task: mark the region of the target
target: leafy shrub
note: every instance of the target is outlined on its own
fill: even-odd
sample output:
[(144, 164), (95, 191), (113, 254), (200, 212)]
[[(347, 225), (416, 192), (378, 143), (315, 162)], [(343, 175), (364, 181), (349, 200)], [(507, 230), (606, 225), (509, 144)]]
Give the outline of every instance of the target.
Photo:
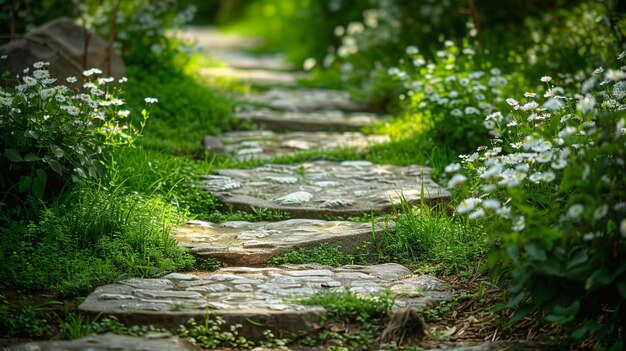
[[(563, 82), (571, 82), (558, 87), (548, 75), (540, 80), (547, 85), (543, 96), (528, 91), (521, 103), (512, 98), (506, 99), (512, 111), (496, 123), (502, 131), (502, 137), (495, 140), (491, 147), (480, 148), (478, 152), (462, 157), (464, 175), (456, 174), (449, 182), (450, 186), (461, 185), (470, 178), (471, 196), (458, 204), (457, 213), (468, 214), (471, 219), (489, 217), (488, 231), (496, 248), (490, 259), (491, 268), (508, 270), (513, 277), (510, 306), (517, 308), (517, 317), (521, 317), (530, 307), (543, 309), (547, 321), (559, 323), (572, 332), (572, 337), (580, 340), (590, 335), (609, 346), (619, 341), (626, 319), (626, 208), (626, 177), (624, 171), (626, 136), (624, 110), (626, 106), (626, 73), (621, 69), (597, 69), (591, 74), (563, 75)], [(453, 163), (447, 170), (454, 173), (461, 166)], [(620, 54), (622, 62), (626, 54)]]
[[(114, 78), (91, 78), (102, 72), (97, 69), (85, 70), (86, 81), (83, 85), (84, 92), (77, 92), (62, 84), (53, 85), (57, 79), (51, 78), (44, 62), (36, 62), (31, 73), (28, 68), (20, 79), (12, 80), (5, 76), (5, 83), (16, 82), (15, 89), (7, 86), (0, 90), (0, 133), (1, 147), (0, 168), (7, 170), (0, 178), (0, 190), (4, 199), (11, 195), (11, 202), (18, 198), (22, 192), (40, 199), (47, 195), (57, 195), (61, 189), (69, 184), (97, 178), (102, 172), (101, 162), (113, 148), (131, 144), (140, 133), (128, 120), (130, 112), (123, 108), (124, 101), (118, 98), (119, 89), (107, 86)], [(142, 112), (141, 126), (149, 114), (145, 108)], [(69, 83), (76, 81), (76, 77), (67, 77)]]

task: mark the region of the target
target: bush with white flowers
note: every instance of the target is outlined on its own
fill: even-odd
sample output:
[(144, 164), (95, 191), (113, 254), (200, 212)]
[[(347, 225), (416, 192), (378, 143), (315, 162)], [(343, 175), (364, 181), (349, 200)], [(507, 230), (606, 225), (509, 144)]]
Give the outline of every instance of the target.
[[(24, 193), (39, 198), (56, 195), (68, 184), (98, 177), (102, 170), (102, 160), (112, 148), (131, 144), (140, 134), (141, 129), (135, 128), (130, 122), (129, 111), (120, 96), (125, 78), (120, 79), (117, 86), (112, 86), (113, 78), (98, 77), (102, 72), (98, 69), (90, 69), (83, 72), (85, 81), (82, 87), (74, 89), (52, 77), (46, 68), (49, 63), (37, 62), (17, 78), (9, 77), (8, 72), (3, 75), (5, 86), (0, 89), (0, 167), (3, 171), (0, 181), (1, 202), (15, 202)], [(147, 101), (147, 107), (142, 111), (141, 128), (148, 116), (152, 101)], [(77, 77), (67, 77), (67, 83), (76, 83)]]
[[(543, 310), (548, 321), (559, 323), (571, 330), (573, 338), (583, 339), (592, 333), (600, 339), (605, 337), (609, 340), (619, 333), (626, 320), (626, 121), (626, 72), (622, 69), (597, 69), (591, 74), (562, 75), (562, 80), (572, 84), (558, 85), (560, 80), (545, 75), (541, 80), (545, 87), (542, 94), (531, 92), (507, 99), (509, 109), (502, 112), (496, 120), (487, 116), (486, 121), (493, 120), (501, 132), (490, 147), (483, 147), (473, 154), (461, 156), (461, 163), (449, 165), (446, 170), (451, 176), (448, 186), (464, 188), (469, 196), (458, 204), (456, 211), (473, 219), (485, 218), (494, 248), (490, 262), (492, 269), (509, 272), (512, 276), (510, 307), (516, 307), (519, 316), (537, 307)], [(619, 56), (622, 64), (626, 54)]]

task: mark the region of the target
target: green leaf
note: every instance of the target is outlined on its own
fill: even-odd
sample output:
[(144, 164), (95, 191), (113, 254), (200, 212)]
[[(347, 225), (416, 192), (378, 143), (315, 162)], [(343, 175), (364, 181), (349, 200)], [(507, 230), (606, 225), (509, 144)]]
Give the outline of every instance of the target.
[(65, 153), (61, 148), (54, 144), (50, 146), (50, 149), (55, 157), (59, 159), (63, 157), (65, 154)]
[(53, 159), (49, 159), (45, 161), (50, 165), (50, 166), (52, 170), (56, 173), (60, 175), (63, 175), (64, 167), (57, 161)]
[(21, 192), (23, 193), (29, 190), (31, 186), (32, 182), (32, 177), (28, 176), (21, 176), (19, 180), (18, 185), (19, 192)]
[(581, 301), (577, 300), (568, 307), (566, 307), (559, 305), (554, 306), (552, 313), (547, 315), (546, 318), (548, 321), (561, 324), (565, 324), (570, 322), (574, 320), (580, 308), (580, 302)]
[(21, 156), (17, 150), (13, 149), (6, 149), (4, 154), (6, 158), (13, 162), (22, 162), (23, 160), (22, 156)]
[(33, 181), (31, 189), (32, 194), (39, 199), (42, 199), (44, 194), (46, 182), (47, 182), (47, 176), (46, 174), (43, 170), (39, 169), (36, 171), (37, 175), (37, 176)]
[(547, 255), (545, 251), (541, 245), (537, 242), (535, 241), (528, 243), (525, 247), (526, 251), (530, 257), (537, 261), (543, 262), (547, 259)]
[(587, 262), (589, 258), (588, 251), (588, 249), (581, 247), (573, 250), (568, 261), (567, 260), (566, 269), (570, 270), (582, 264)]
[(33, 153), (28, 153), (28, 154), (24, 156), (24, 161), (30, 162), (34, 162), (40, 160), (40, 158), (36, 155)]

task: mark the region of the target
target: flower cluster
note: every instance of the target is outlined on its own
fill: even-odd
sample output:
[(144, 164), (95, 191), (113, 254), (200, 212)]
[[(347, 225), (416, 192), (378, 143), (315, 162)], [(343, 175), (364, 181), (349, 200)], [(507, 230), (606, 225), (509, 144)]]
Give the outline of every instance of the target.
[[(443, 42), (444, 49), (436, 51), (436, 60), (427, 60), (416, 46), (408, 46), (400, 66), (388, 68), (387, 74), (393, 79), (401, 83), (404, 89), (398, 98), (408, 101), (409, 113), (419, 116), (418, 123), (425, 125), (428, 133), (433, 140), (451, 145), (466, 145), (459, 150), (465, 150), (475, 147), (488, 140), (488, 135), (499, 136), (501, 131), (499, 126), (506, 118), (497, 110), (504, 105), (506, 93), (509, 86), (510, 77), (503, 74), (501, 70), (475, 58), (476, 50), (466, 42), (459, 46), (451, 40), (447, 40)], [(488, 119), (482, 119), (486, 114)]]
[[(93, 68), (83, 72), (85, 80), (80, 90), (73, 90), (49, 74), (47, 62), (36, 62), (32, 68), (27, 68), (20, 77), (10, 80), (15, 88), (0, 88), (0, 132), (3, 142), (0, 163), (3, 169), (11, 170), (2, 177), (2, 190), (6, 190), (19, 183), (20, 192), (28, 192), (42, 198), (46, 181), (54, 177), (65, 182), (70, 181), (77, 182), (85, 179), (98, 177), (101, 169), (100, 161), (112, 147), (131, 144), (141, 131), (133, 127), (129, 120), (130, 113), (120, 95), (126, 78), (118, 79), (116, 87), (109, 86), (115, 79), (108, 77), (99, 77), (102, 73), (101, 69)], [(67, 77), (66, 82), (75, 83), (79, 80), (75, 77)], [(145, 110), (143, 114), (142, 126), (149, 112)]]
[[(619, 314), (602, 308), (603, 302), (611, 300), (611, 311), (618, 311), (626, 298), (623, 288), (626, 284), (624, 256), (626, 252), (626, 163), (626, 119), (621, 111), (626, 109), (626, 66), (619, 69), (597, 69), (593, 72), (561, 75), (556, 79), (546, 75), (539, 80), (546, 86), (543, 94), (527, 92), (521, 97), (506, 99), (510, 111), (505, 118), (494, 120), (501, 132), (490, 147), (480, 147), (475, 153), (461, 156), (461, 162), (448, 165), (445, 170), (451, 177), (448, 183), (449, 188), (461, 187), (470, 194), (457, 205), (456, 212), (472, 219), (486, 218), (485, 225), (500, 249), (492, 253), (498, 265), (503, 263), (513, 276), (511, 306), (526, 302), (547, 311), (547, 320), (563, 323), (597, 319), (600, 314), (618, 324), (624, 319)], [(595, 330), (591, 325), (574, 332), (581, 338)], [(562, 86), (553, 85), (555, 81), (563, 81)], [(590, 302), (583, 310), (581, 303)], [(488, 114), (486, 121), (493, 120)]]

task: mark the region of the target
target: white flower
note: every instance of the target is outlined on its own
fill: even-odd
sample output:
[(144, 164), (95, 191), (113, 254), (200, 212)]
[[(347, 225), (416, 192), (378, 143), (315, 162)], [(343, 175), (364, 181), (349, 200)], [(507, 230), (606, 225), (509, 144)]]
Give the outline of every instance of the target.
[(556, 178), (556, 176), (554, 172), (547, 170), (549, 171), (543, 172), (543, 175), (542, 180), (547, 183), (551, 182), (552, 181)]
[(477, 204), (478, 204), (482, 201), (478, 198), (469, 198), (464, 200), (458, 205), (456, 209), (458, 213), (463, 214), (467, 213), (473, 210)]
[(532, 92), (526, 92), (525, 91), (524, 96), (529, 98), (533, 98), (537, 96), (537, 94)]
[(544, 76), (539, 80), (542, 82), (546, 83), (551, 81), (552, 79), (552, 77), (548, 76)]
[(570, 219), (574, 220), (578, 220), (584, 211), (584, 209), (583, 205), (579, 204), (573, 204), (568, 210), (567, 214)]
[(551, 152), (542, 152), (544, 153), (540, 153), (535, 159), (537, 162), (544, 163), (550, 162), (553, 156), (553, 153)]
[(100, 69), (96, 68), (93, 68), (86, 70), (82, 72), (84, 76), (88, 76), (87, 77), (91, 76), (95, 74), (102, 74), (102, 71)]
[(303, 68), (305, 71), (309, 71), (313, 69), (317, 64), (316, 58), (310, 57), (303, 62)]
[(68, 106), (68, 108), (66, 109), (69, 114), (73, 116), (77, 116), (80, 112), (80, 109), (78, 107), (74, 106)]
[(559, 99), (554, 98), (550, 98), (543, 104), (543, 108), (553, 111), (557, 111), (565, 107), (565, 104)]
[(69, 76), (71, 77), (67, 77), (66, 80), (66, 81), (70, 83), (74, 83), (77, 82), (77, 78), (73, 76)]
[(129, 110), (121, 110), (117, 112), (118, 116), (119, 116), (124, 118), (129, 116), (130, 112)]
[(618, 81), (623, 79), (626, 78), (626, 73), (620, 70), (609, 69), (606, 73), (605, 77), (607, 80)]
[(519, 102), (516, 100), (512, 98), (507, 98), (506, 101), (506, 103), (515, 108), (516, 107), (519, 105)]
[(584, 113), (586, 113), (593, 109), (595, 105), (595, 99), (592, 95), (588, 94), (580, 100), (577, 105), (577, 109)]
[(450, 113), (451, 115), (455, 117), (459, 117), (463, 116), (463, 112), (460, 109), (457, 108), (453, 109)]
[(28, 76), (24, 76), (23, 79), (27, 86), (32, 86), (36, 84), (37, 84), (37, 80), (35, 78)]
[(520, 216), (515, 219), (515, 221), (512, 227), (511, 226), (511, 230), (518, 232), (521, 232), (525, 227), (525, 218), (524, 216)]
[(475, 212), (470, 213), (468, 217), (473, 220), (484, 216), (485, 214), (485, 213), (484, 209), (480, 208), (474, 211)]
[(120, 83), (124, 83), (128, 81), (127, 77), (123, 77), (117, 81)]
[(2, 55), (1, 57), (0, 55), (0, 59), (5, 60), (9, 57), (6, 55)]
[(495, 122), (491, 120), (485, 120), (483, 123), (484, 127), (490, 130), (495, 128), (496, 126)]
[(446, 171), (444, 172), (451, 173), (456, 172), (461, 169), (461, 165), (457, 163), (454, 163), (447, 165), (444, 170)]
[(453, 188), (457, 186), (465, 183), (467, 179), (468, 178), (460, 174), (456, 174), (450, 179), (447, 185), (448, 188)]
[(482, 202), (483, 209), (484, 208), (490, 210), (496, 211), (500, 209), (501, 207), (501, 203), (499, 200), (495, 199), (487, 199)]
[(562, 159), (557, 159), (551, 163), (551, 167), (554, 169), (562, 169), (566, 167), (568, 163), (567, 162), (566, 160)]
[(419, 53), (419, 51), (417, 47), (415, 46), (408, 46), (405, 51), (407, 55), (415, 55)]
[(472, 106), (467, 106), (469, 107), (465, 107), (464, 112), (467, 115), (476, 114), (480, 114), (480, 110)]
[(158, 101), (158, 99), (157, 98), (147, 97), (143, 100), (147, 103), (150, 104), (157, 103)]
[(608, 206), (607, 204), (603, 204), (603, 205), (598, 207), (594, 212), (594, 219), (598, 220), (604, 217), (608, 212)]

